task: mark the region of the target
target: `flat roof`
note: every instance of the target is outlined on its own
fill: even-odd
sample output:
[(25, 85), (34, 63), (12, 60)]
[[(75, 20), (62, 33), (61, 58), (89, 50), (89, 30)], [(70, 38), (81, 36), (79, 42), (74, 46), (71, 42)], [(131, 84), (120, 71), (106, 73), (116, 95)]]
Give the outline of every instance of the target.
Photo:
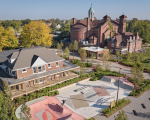
[(103, 48), (97, 47), (84, 47), (82, 48), (88, 51), (95, 52), (103, 51), (104, 50), (108, 50)]

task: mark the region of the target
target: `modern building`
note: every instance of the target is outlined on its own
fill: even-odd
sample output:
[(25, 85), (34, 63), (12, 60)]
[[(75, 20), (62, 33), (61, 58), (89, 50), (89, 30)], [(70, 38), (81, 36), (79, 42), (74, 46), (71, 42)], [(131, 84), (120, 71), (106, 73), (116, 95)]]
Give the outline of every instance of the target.
[[(140, 41), (143, 39), (137, 36), (130, 32), (126, 32), (126, 20), (127, 16), (123, 15), (120, 16), (119, 18), (120, 18), (119, 22), (115, 20), (111, 20), (111, 19), (108, 15), (104, 16), (102, 20), (94, 20), (94, 10), (92, 6), (91, 6), (88, 12), (88, 16), (87, 20), (78, 20), (77, 22), (76, 18), (73, 18), (73, 25), (71, 25), (70, 30), (70, 36), (67, 40), (63, 40), (65, 48), (67, 46), (69, 46), (69, 44), (74, 42), (74, 40), (77, 40), (79, 44), (79, 46), (83, 47), (94, 46), (98, 46), (102, 48), (105, 46), (106, 46), (114, 52), (116, 51), (114, 50), (119, 48), (119, 50), (124, 51), (126, 50), (122, 48), (118, 46), (120, 40), (121, 41), (123, 41), (123, 43), (121, 42), (121, 44), (126, 44), (125, 41), (127, 41), (127, 39), (129, 39), (131, 40), (127, 42), (129, 43), (135, 41), (135, 37), (138, 42), (138, 48), (135, 48), (135, 50), (139, 50), (142, 48), (140, 47), (142, 42)], [(115, 44), (113, 48), (112, 48), (110, 44), (110, 40), (111, 42), (114, 38), (114, 42), (118, 41), (116, 46)], [(128, 51), (134, 51), (134, 47), (132, 47), (132, 50), (129, 48), (128, 47)], [(127, 38), (131, 36), (132, 38)], [(131, 43), (130, 45), (132, 45)], [(113, 44), (112, 45), (113, 47)]]
[(57, 55), (54, 50), (50, 50), (44, 47), (34, 47), (32, 48), (27, 48), (12, 50), (4, 51), (0, 52), (0, 86), (3, 90), (4, 89), (3, 82), (7, 82), (12, 92), (12, 98), (14, 98), (43, 88), (56, 84), (58, 84), (65, 81), (73, 78), (78, 77), (78, 75), (71, 72), (71, 71), (75, 69), (77, 70), (79, 67), (70, 63), (65, 62), (64, 59)]
[(141, 46), (142, 42), (143, 39), (139, 37), (138, 32), (135, 36), (133, 33), (129, 32), (125, 32), (121, 34), (117, 34), (112, 37), (113, 38), (108, 39), (107, 44), (107, 48), (111, 50), (112, 53), (116, 53), (117, 49), (118, 50), (122, 53), (120, 54), (132, 53), (134, 51), (139, 51), (141, 50)]

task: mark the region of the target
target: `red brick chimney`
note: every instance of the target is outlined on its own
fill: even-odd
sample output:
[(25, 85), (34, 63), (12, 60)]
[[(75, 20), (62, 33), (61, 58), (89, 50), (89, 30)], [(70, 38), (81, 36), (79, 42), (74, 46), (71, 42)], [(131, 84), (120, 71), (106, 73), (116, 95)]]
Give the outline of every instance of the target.
[(87, 18), (87, 26), (89, 29), (90, 25), (90, 18)]
[(77, 24), (76, 23), (76, 18), (73, 18), (73, 25)]

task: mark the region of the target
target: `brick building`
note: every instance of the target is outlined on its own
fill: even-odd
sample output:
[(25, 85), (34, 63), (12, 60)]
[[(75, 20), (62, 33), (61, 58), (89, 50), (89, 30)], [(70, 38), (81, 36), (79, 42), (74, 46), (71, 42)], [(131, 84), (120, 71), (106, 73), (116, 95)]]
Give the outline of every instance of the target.
[(108, 39), (107, 44), (107, 48), (111, 50), (112, 53), (116, 53), (117, 49), (118, 50), (122, 53), (120, 54), (132, 53), (133, 51), (137, 51), (141, 50), (141, 46), (142, 42), (143, 39), (139, 37), (138, 32), (135, 36), (133, 33), (129, 32), (125, 32), (121, 34), (115, 34), (112, 38)]
[[(77, 22), (76, 18), (73, 18), (73, 25), (71, 25), (70, 30), (70, 36), (68, 40), (63, 40), (64, 44), (65, 47), (76, 40), (79, 42), (79, 46), (83, 47), (94, 46), (98, 46), (104, 48), (102, 47), (106, 46), (114, 52), (115, 52), (115, 50), (119, 48), (119, 50), (123, 51), (123, 48), (119, 47), (118, 44), (120, 44), (119, 40), (123, 42), (120, 43), (125, 46), (122, 47), (125, 47), (126, 42), (128, 41), (128, 42), (127, 46), (129, 44), (132, 45), (131, 41), (132, 39), (133, 44), (134, 46), (134, 42), (133, 41), (140, 41), (135, 43), (137, 47), (135, 50), (140, 50), (141, 48), (142, 38), (139, 38), (141, 37), (135, 35), (135, 36), (130, 32), (126, 32), (126, 20), (127, 16), (123, 15), (120, 16), (120, 21), (112, 20), (111, 19), (108, 15), (104, 16), (102, 20), (94, 20), (94, 11), (92, 7), (93, 6), (91, 6), (88, 12), (88, 16), (87, 20), (78, 20)], [(115, 44), (113, 48), (112, 47), (110, 44), (111, 44), (112, 40), (114, 40)], [(132, 37), (129, 41), (126, 39), (130, 39), (127, 37)], [(131, 47), (130, 48), (129, 46), (128, 51), (131, 51)], [(133, 45), (132, 48), (134, 49)], [(136, 37), (136, 40), (135, 39)], [(125, 39), (127, 40), (124, 40)], [(137, 43), (139, 44), (136, 44)]]
[(57, 84), (70, 79), (74, 78), (79, 76), (71, 72), (71, 70), (80, 68), (77, 66), (63, 61), (65, 60), (59, 56), (52, 50), (48, 50), (47, 48), (43, 47), (34, 47), (32, 48), (27, 48), (12, 50), (4, 51), (0, 52), (0, 87), (3, 88), (3, 82), (6, 81), (11, 89), (12, 91), (12, 98), (17, 97), (24, 94), (27, 94), (36, 90), (38, 90), (52, 85)]

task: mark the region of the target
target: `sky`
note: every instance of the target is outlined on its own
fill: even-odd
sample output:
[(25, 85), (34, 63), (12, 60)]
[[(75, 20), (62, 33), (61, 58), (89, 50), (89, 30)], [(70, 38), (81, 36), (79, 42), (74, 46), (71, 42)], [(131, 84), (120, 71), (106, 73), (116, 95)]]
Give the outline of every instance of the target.
[(146, 19), (150, 20), (150, 0), (0, 0), (0, 20), (10, 20), (14, 19), (18, 20), (25, 19), (33, 19), (31, 20), (40, 19), (49, 19), (54, 18), (54, 19), (58, 18), (62, 20), (75, 18), (79, 19), (83, 19), (84, 17), (88, 17), (88, 11), (92, 4), (94, 11), (95, 11), (94, 16), (98, 19), (102, 19), (106, 14), (110, 16), (113, 19), (119, 18), (123, 13), (128, 17), (127, 19), (129, 20), (133, 18), (136, 18), (140, 20), (144, 20)]

